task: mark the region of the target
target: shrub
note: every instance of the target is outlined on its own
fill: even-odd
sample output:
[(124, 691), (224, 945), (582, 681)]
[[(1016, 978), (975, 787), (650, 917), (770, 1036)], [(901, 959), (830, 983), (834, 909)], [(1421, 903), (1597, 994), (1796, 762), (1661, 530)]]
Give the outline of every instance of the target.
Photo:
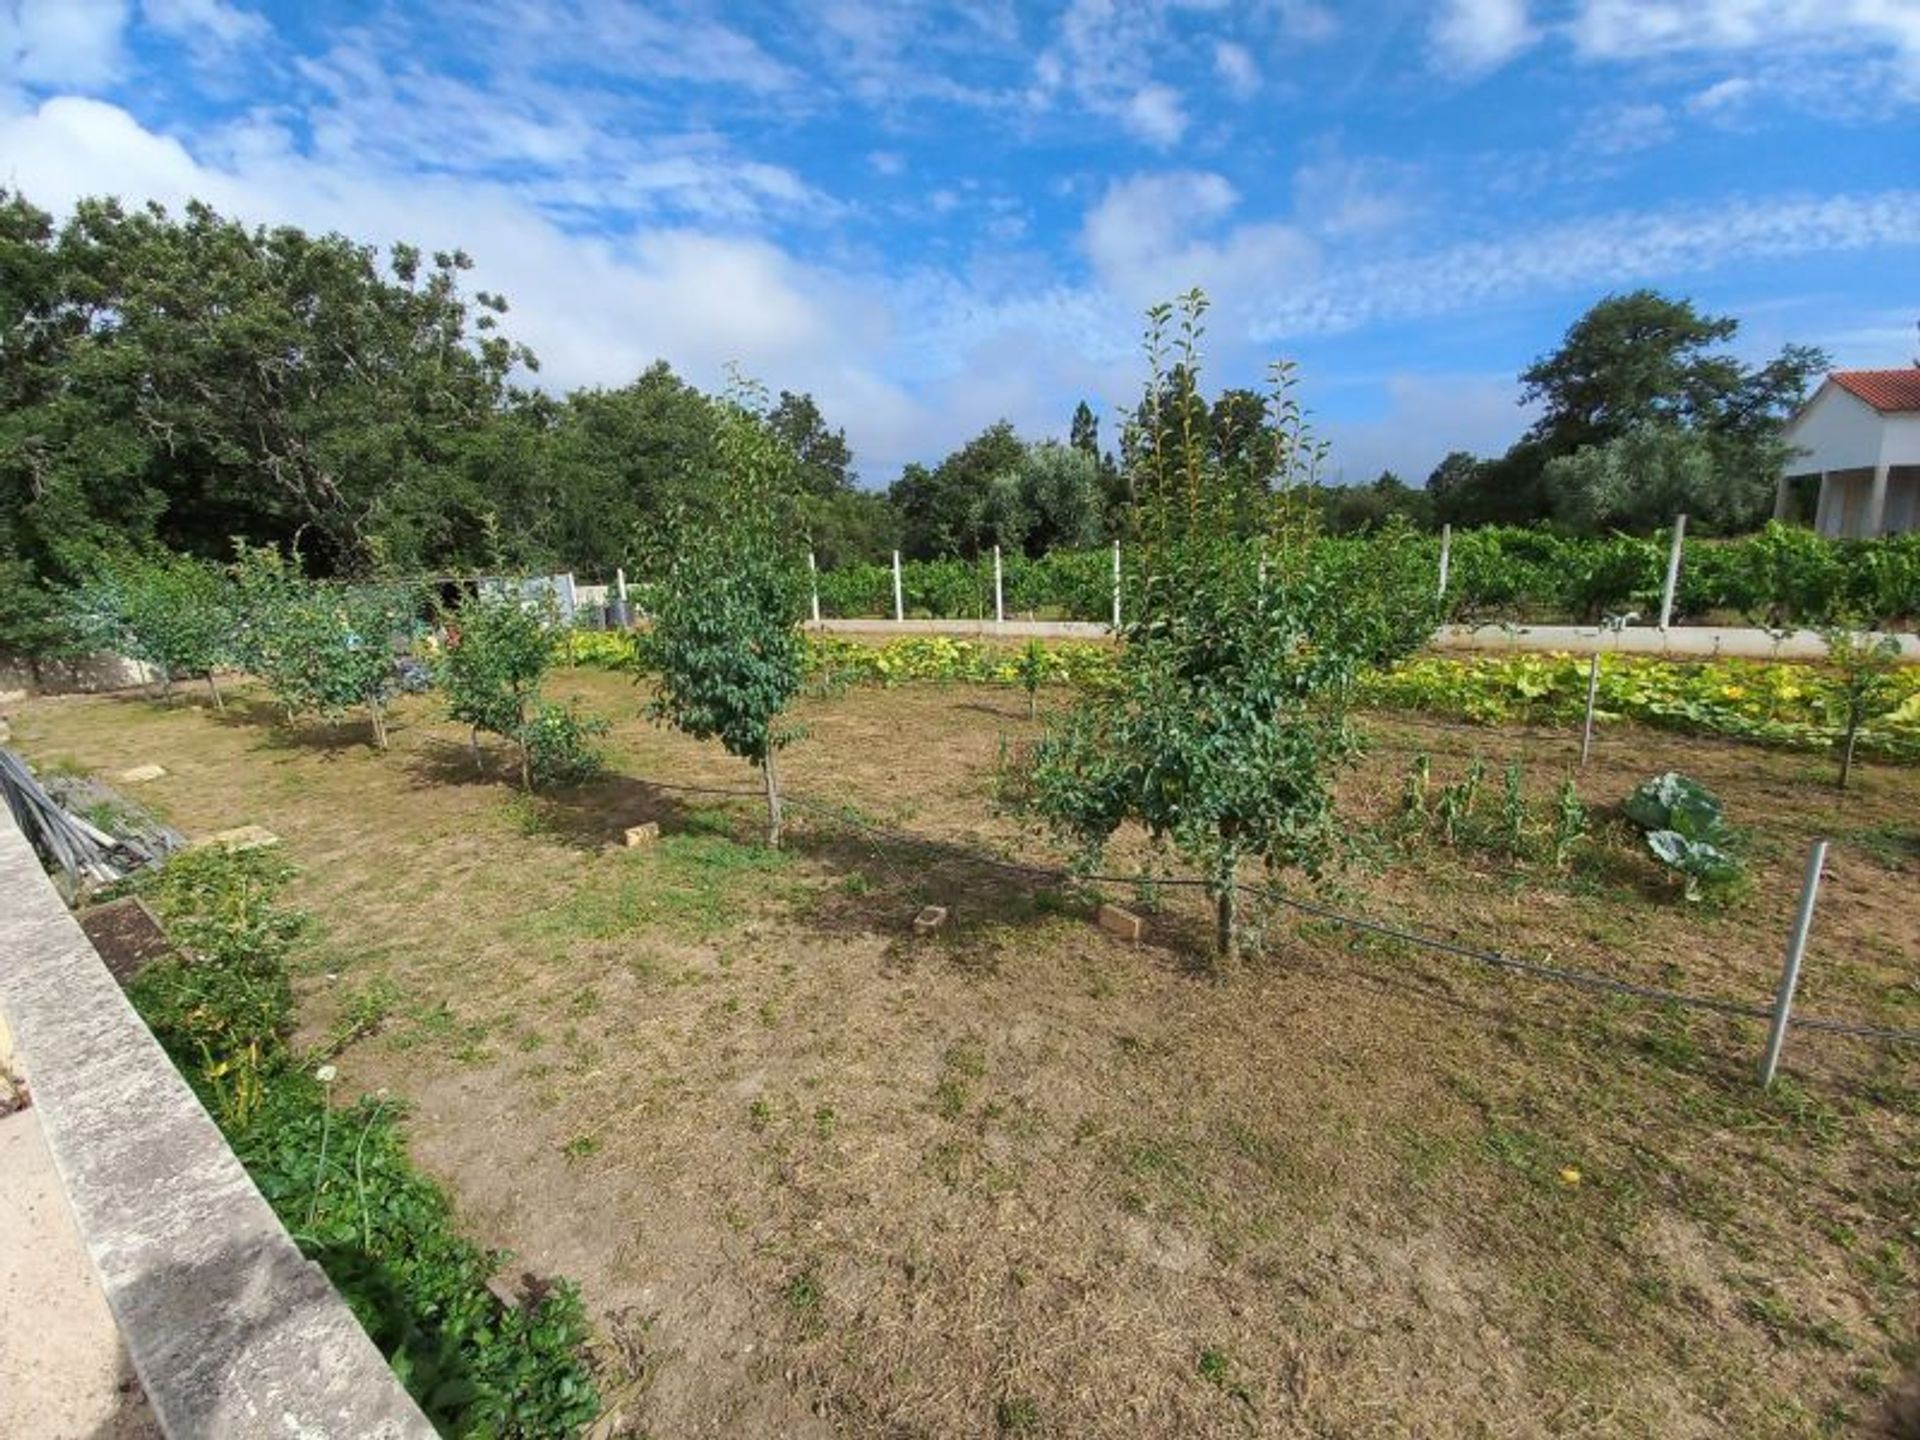
[(217, 708), (225, 708), (214, 671), (233, 662), (237, 624), (233, 589), (217, 568), (192, 557), (159, 551), (121, 554), (104, 559), (69, 599), (73, 632), (83, 641), (149, 664), (159, 671), (164, 692), (170, 693), (174, 677), (195, 674), (205, 677)]

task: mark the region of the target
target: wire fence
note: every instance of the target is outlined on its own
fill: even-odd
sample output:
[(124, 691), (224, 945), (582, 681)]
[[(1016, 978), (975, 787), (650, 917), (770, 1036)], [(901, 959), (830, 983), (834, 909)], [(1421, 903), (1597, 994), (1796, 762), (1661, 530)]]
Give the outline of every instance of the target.
[[(1775, 1018), (1776, 1008), (1627, 981), (1588, 970), (1535, 961), (1467, 944), (1410, 925), (1390, 923), (1291, 895), (1276, 885), (1240, 884), (1240, 893), (1330, 924), (1400, 942), (1509, 973), (1659, 1005), (1667, 1005), (1765, 1022)], [(1108, 884), (1132, 887), (1205, 889), (1211, 883), (1199, 877), (1087, 873), (1064, 867), (1005, 860), (976, 851), (963, 856), (966, 864), (1054, 883)], [(894, 844), (949, 858), (953, 843), (865, 821), (849, 809), (797, 795), (782, 795), (782, 803)], [(1785, 1022), (1795, 1029), (1887, 1044), (1920, 1045), (1920, 1030), (1875, 1025), (1848, 1019), (1794, 1013)], [(652, 789), (750, 799), (764, 799), (764, 791), (740, 787), (717, 787), (646, 781)]]

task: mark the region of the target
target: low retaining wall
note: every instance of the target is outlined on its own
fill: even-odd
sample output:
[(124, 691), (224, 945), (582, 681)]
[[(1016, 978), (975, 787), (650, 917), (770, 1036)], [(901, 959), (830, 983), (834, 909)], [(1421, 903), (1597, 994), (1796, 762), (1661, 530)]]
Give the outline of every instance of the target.
[(0, 1005), (79, 1232), (154, 1413), (168, 1435), (182, 1437), (384, 1437), (426, 1440), (435, 1433), (317, 1265), (302, 1255), (186, 1083), (141, 1021), (57, 894), (12, 819), (0, 809)]
[[(1631, 627), (1620, 632), (1585, 626), (1449, 625), (1438, 628), (1430, 644), (1438, 650), (1587, 654), (1596, 652), (1656, 655), (1677, 659), (1737, 658), (1771, 660), (1820, 660), (1827, 652), (1818, 632), (1800, 630), (1782, 637), (1766, 630), (1734, 627)], [(827, 633), (880, 636), (944, 635), (977, 639), (1067, 639), (1097, 641), (1111, 638), (1112, 629), (1104, 623), (1061, 621), (904, 620), (827, 618), (806, 628)], [(1897, 635), (1905, 661), (1920, 664), (1920, 636)]]
[(144, 663), (113, 654), (98, 654), (89, 656), (45, 659), (7, 655), (0, 656), (0, 693), (17, 690), (35, 694), (95, 693), (126, 689), (158, 682), (158, 672)]

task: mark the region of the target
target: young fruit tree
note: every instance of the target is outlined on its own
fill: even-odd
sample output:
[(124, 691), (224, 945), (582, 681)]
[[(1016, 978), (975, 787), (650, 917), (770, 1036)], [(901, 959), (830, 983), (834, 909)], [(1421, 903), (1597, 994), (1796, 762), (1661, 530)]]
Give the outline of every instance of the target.
[(761, 767), (766, 794), (769, 846), (780, 845), (782, 820), (775, 755), (799, 733), (780, 720), (802, 686), (804, 643), (800, 627), (808, 597), (804, 533), (797, 521), (798, 490), (794, 452), (769, 428), (764, 396), (755, 388), (738, 383), (728, 397), (718, 401), (713, 473), (699, 509), (683, 509), (666, 526), (648, 652), (660, 675), (651, 715), (699, 739), (718, 738), (728, 753)]
[(1876, 634), (1858, 626), (1836, 621), (1821, 632), (1829, 663), (1836, 673), (1834, 691), (1836, 746), (1840, 753), (1836, 787), (1845, 790), (1850, 782), (1861, 728), (1895, 708), (1902, 701), (1897, 675), (1902, 662), (1900, 642), (1892, 634)]
[(1130, 437), (1132, 507), (1128, 520), (1138, 573), (1137, 596), (1125, 619), (1114, 687), (1083, 699), (1049, 728), (1035, 750), (1030, 789), (1036, 809), (1093, 864), (1119, 828), (1132, 821), (1200, 872), (1216, 909), (1218, 959), (1230, 968), (1240, 957), (1242, 870), (1248, 862), (1316, 871), (1332, 846), (1332, 779), (1357, 748), (1347, 717), (1347, 692), (1359, 671), (1409, 652), (1429, 634), (1434, 610), (1432, 579), (1413, 545), (1388, 541), (1357, 560), (1315, 540), (1301, 490), (1321, 458), (1292, 393), (1293, 371), (1276, 365), (1261, 424), (1273, 480), (1222, 465), (1196, 416), (1205, 296), (1197, 291), (1150, 311), (1146, 345), (1151, 374), (1138, 419), (1146, 434)]
[(533, 607), (516, 594), (493, 590), (467, 598), (450, 617), (446, 645), (434, 670), (451, 716), (470, 726), (470, 741), (476, 769), (485, 768), (478, 741), (481, 730), (497, 735), (518, 747), (521, 783), (529, 792), (539, 783), (584, 779), (598, 768), (599, 758), (586, 738), (607, 728), (604, 723), (540, 699), (541, 682), (555, 655), (554, 615), (551, 606)]
[(233, 573), (243, 615), (237, 648), (243, 665), (263, 680), (281, 704), (288, 719), (311, 712), (333, 720), (354, 707), (367, 707), (373, 743), (382, 750), (387, 748), (385, 704), (399, 686), (391, 640), (412, 623), (415, 597), (407, 587), (376, 583), (322, 583), (309, 580), (272, 548), (245, 549)]
[(151, 665), (160, 675), (163, 693), (170, 695), (175, 675), (204, 675), (216, 707), (225, 710), (215, 671), (233, 662), (236, 621), (235, 598), (231, 587), (218, 568), (192, 557), (160, 551), (116, 556), (104, 561), (72, 597), (74, 628), (83, 640)]

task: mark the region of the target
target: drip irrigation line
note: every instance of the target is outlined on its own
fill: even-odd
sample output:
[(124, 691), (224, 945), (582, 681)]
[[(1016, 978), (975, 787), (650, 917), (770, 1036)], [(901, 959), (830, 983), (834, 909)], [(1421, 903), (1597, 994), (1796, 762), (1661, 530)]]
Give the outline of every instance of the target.
[[(1524, 959), (1501, 952), (1484, 950), (1444, 937), (1348, 913), (1287, 894), (1277, 887), (1238, 883), (1238, 892), (1336, 925), (1389, 938), (1498, 969), (1602, 993), (1748, 1019), (1767, 1020), (1773, 1015), (1770, 1007), (1693, 994), (1621, 980), (1590, 971)], [(1078, 874), (1066, 868), (1003, 860), (985, 855), (967, 855), (968, 864), (1050, 881), (1178, 888), (1206, 888), (1210, 882), (1196, 877), (1103, 874)], [(868, 822), (844, 809), (801, 796), (783, 795), (783, 803), (797, 809), (814, 812), (853, 829), (900, 844), (935, 853), (952, 849), (950, 843)], [(1795, 1014), (1788, 1019), (1791, 1027), (1863, 1040), (1920, 1045), (1920, 1031), (1870, 1025), (1847, 1020)], [(761, 799), (763, 791), (741, 787), (710, 787), (647, 781), (654, 788), (689, 793)]]

